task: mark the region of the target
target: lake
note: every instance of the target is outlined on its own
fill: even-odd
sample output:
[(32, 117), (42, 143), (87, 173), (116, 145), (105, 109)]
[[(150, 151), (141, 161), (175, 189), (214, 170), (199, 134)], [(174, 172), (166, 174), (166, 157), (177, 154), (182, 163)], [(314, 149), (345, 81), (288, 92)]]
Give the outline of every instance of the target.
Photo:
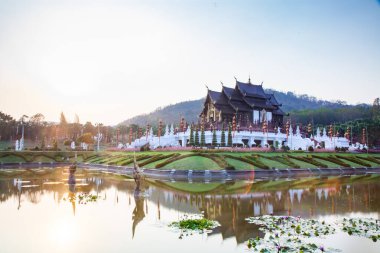
[[(141, 191), (137, 193), (134, 181), (122, 176), (90, 169), (80, 169), (71, 177), (66, 168), (51, 168), (29, 169), (16, 168), (0, 170), (0, 252), (193, 252), (251, 252), (245, 242), (250, 238), (263, 235), (258, 226), (247, 222), (244, 218), (266, 214), (298, 216), (333, 222), (343, 217), (368, 217), (379, 219), (380, 207), (380, 175), (371, 175), (268, 179), (203, 183), (199, 182), (177, 182), (146, 180), (141, 187)], [(321, 239), (313, 239), (317, 244), (340, 249), (344, 252), (380, 252), (380, 242), (374, 242), (367, 238), (349, 235), (341, 232)], [(179, 232), (167, 226), (173, 221), (177, 221), (185, 214), (198, 214), (202, 212), (206, 218), (218, 221), (221, 225), (208, 234), (196, 234), (184, 236), (181, 240)]]

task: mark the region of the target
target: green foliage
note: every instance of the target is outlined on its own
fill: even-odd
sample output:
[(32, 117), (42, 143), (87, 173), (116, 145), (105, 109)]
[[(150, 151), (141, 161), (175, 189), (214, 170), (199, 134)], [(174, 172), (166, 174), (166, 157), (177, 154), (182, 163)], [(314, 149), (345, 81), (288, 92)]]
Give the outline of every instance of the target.
[(196, 127), (195, 134), (195, 138), (194, 142), (195, 146), (199, 146), (199, 132), (197, 128)]
[(92, 133), (88, 132), (86, 133), (85, 133), (78, 138), (77, 141), (78, 142), (89, 144), (93, 144), (94, 142), (93, 136)]
[(297, 156), (288, 155), (288, 157), (293, 159), (301, 161), (307, 163), (312, 164), (318, 167), (327, 168), (328, 166), (318, 161), (317, 161), (310, 156), (309, 157)]
[(371, 167), (371, 164), (368, 163), (353, 156), (346, 156), (340, 155), (336, 155), (337, 158), (341, 159), (345, 159), (351, 162), (358, 164), (362, 166), (369, 167)]
[(178, 153), (174, 153), (172, 154), (165, 155), (159, 154), (154, 156), (141, 163), (139, 163), (139, 166), (142, 167), (148, 164), (158, 161), (162, 160), (167, 159), (174, 156), (179, 155)]
[(243, 157), (234, 156), (230, 155), (225, 155), (226, 158), (228, 158), (244, 162), (252, 165), (259, 168), (264, 169), (269, 169), (269, 167), (261, 162), (257, 158), (249, 156)]
[(232, 147), (232, 129), (231, 122), (228, 127), (228, 136), (227, 145), (228, 147)]
[(331, 155), (327, 157), (323, 156), (320, 156), (314, 155), (311, 157), (327, 161), (333, 163), (340, 165), (340, 166), (349, 168), (350, 166), (350, 165), (333, 156), (331, 156)]
[(190, 146), (194, 146), (194, 135), (193, 126), (191, 126), (190, 129), (189, 144)]
[(43, 150), (45, 149), (45, 138), (42, 138), (41, 143), (40, 149)]
[(53, 150), (58, 150), (58, 143), (56, 139), (54, 139), (53, 144)]
[(213, 131), (212, 142), (212, 146), (215, 146), (213, 147), (217, 146), (217, 140), (216, 131), (214, 127)]
[(225, 136), (225, 132), (224, 123), (222, 123), (222, 127), (221, 140), (220, 142), (222, 147), (225, 147), (226, 145), (225, 138), (226, 140)]
[(205, 146), (205, 134), (204, 127), (202, 127), (201, 130), (201, 137), (200, 146), (203, 147)]
[(177, 226), (181, 229), (198, 230), (207, 230), (213, 228), (214, 224), (214, 222), (205, 218), (202, 218), (198, 219), (185, 219), (178, 222), (173, 222), (172, 225), (179, 225)]

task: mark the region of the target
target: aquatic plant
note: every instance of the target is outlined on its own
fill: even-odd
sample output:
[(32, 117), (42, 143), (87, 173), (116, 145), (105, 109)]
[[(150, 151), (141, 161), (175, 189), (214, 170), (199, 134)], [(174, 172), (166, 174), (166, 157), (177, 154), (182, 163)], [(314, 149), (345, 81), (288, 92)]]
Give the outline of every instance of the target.
[(342, 218), (344, 219), (337, 224), (342, 230), (343, 231), (350, 235), (353, 235), (362, 237), (366, 237), (373, 240), (375, 242), (380, 239), (380, 221), (372, 218), (348, 218), (350, 219)]
[(249, 223), (253, 223), (262, 227), (258, 228), (265, 233), (264, 239), (258, 237), (248, 240), (247, 246), (255, 252), (333, 252), (338, 250), (329, 248), (325, 249), (323, 246), (319, 246), (314, 243), (309, 243), (305, 241), (305, 238), (316, 237), (320, 237), (327, 235), (334, 234), (336, 230), (331, 224), (311, 219), (303, 219), (299, 217), (285, 216), (274, 216), (266, 215), (258, 217), (251, 217), (246, 219)]
[(180, 234), (179, 239), (182, 239), (184, 235), (188, 236), (193, 234), (193, 232), (200, 233), (200, 234), (205, 233), (210, 233), (212, 230), (220, 225), (217, 221), (206, 219), (203, 214), (188, 215), (186, 214), (178, 221), (173, 222), (169, 224), (169, 228), (170, 227), (180, 230)]

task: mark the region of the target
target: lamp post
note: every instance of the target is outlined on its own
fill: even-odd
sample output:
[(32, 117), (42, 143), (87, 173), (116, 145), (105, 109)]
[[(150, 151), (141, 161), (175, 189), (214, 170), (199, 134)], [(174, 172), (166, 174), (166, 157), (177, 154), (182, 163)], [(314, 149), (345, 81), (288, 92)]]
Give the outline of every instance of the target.
[(102, 134), (100, 132), (100, 123), (96, 123), (95, 125), (96, 125), (98, 129), (97, 138), (97, 152), (99, 152), (100, 148), (100, 142), (102, 138)]

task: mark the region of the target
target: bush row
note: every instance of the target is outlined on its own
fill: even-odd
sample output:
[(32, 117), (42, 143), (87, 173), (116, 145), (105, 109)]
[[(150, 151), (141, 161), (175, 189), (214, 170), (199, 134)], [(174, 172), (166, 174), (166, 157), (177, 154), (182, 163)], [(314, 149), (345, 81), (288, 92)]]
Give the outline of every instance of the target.
[(269, 156), (265, 158), (278, 162), (287, 166), (291, 168), (300, 168), (300, 166), (291, 161), (289, 158), (280, 156), (273, 156), (271, 157)]
[(234, 169), (234, 167), (227, 162), (224, 158), (225, 157), (213, 154), (204, 154), (200, 153), (199, 156), (205, 157), (210, 159), (217, 163), (220, 168), (225, 169)]
[(294, 159), (307, 163), (312, 164), (318, 167), (326, 168), (328, 167), (327, 165), (315, 160), (311, 157), (301, 157), (289, 155), (288, 157)]
[(250, 156), (242, 157), (235, 156), (229, 155), (225, 155), (226, 158), (234, 159), (239, 161), (247, 163), (262, 169), (269, 169), (269, 167), (256, 159), (255, 158)]
[(322, 156), (312, 155), (313, 158), (324, 160), (326, 161), (340, 165), (340, 166), (348, 168), (351, 167), (351, 166), (343, 161), (342, 161), (335, 157), (330, 155), (331, 156), (326, 157)]
[(175, 161), (183, 159), (189, 157), (195, 156), (198, 154), (193, 154), (181, 155), (177, 153), (175, 153), (175, 155), (165, 161), (164, 161), (160, 163), (156, 164), (155, 168), (161, 168)]
[(360, 157), (357, 156), (358, 159), (362, 159), (376, 164), (380, 165), (380, 160), (379, 160), (375, 158), (370, 156), (364, 157), (360, 156)]
[[(136, 162), (146, 159), (148, 159), (152, 157), (151, 155), (143, 155), (145, 154), (137, 156), (136, 157)], [(122, 166), (124, 166), (134, 162), (134, 157), (132, 157), (128, 159), (121, 163), (119, 164)]]
[(336, 157), (340, 159), (344, 159), (360, 165), (363, 166), (367, 167), (371, 167), (371, 164), (368, 163), (353, 156), (346, 156), (336, 155)]
[(151, 158), (146, 160), (146, 161), (139, 163), (140, 168), (141, 167), (151, 163), (165, 159), (172, 157), (176, 154), (179, 154), (177, 153), (171, 153), (173, 154), (164, 155), (160, 154), (156, 155)]

